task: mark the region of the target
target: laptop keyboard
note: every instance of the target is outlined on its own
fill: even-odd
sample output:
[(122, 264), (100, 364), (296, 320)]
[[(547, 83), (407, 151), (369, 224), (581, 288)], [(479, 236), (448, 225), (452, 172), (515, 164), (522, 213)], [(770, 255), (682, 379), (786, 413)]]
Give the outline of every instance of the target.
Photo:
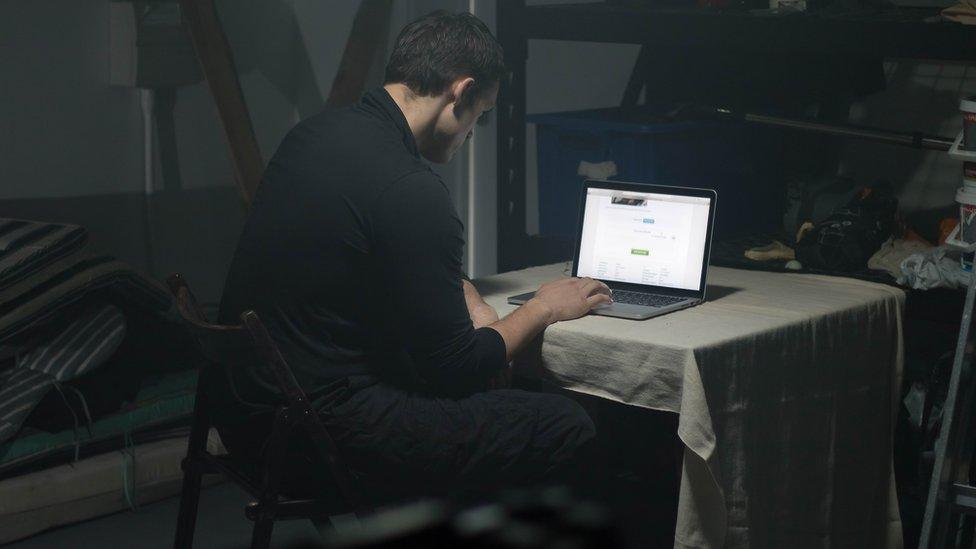
[(621, 290), (614, 290), (612, 295), (615, 302), (658, 307), (663, 307), (674, 304), (687, 299), (687, 298), (668, 296)]

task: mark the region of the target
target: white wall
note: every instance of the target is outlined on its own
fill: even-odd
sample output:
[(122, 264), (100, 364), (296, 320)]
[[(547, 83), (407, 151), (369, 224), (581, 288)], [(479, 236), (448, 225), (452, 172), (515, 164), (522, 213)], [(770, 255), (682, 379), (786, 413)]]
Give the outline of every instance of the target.
[[(138, 90), (109, 85), (110, 35), (110, 0), (0, 0), (0, 149), (0, 215), (77, 223), (89, 227), (95, 245), (158, 277), (177, 271), (185, 272), (203, 299), (216, 302), (244, 215), (235, 186), (228, 150), (210, 93), (204, 82), (179, 88), (174, 114), (183, 192), (156, 194), (147, 207), (143, 200), (143, 123)], [(218, 9), (239, 70), (240, 79), (264, 161), (268, 160), (280, 141), (302, 114), (309, 115), (322, 107), (321, 87), (329, 88), (358, 3), (305, 0), (218, 0)], [(306, 49), (305, 38), (318, 41)], [(157, 171), (157, 189), (163, 187)]]
[[(137, 89), (109, 86), (109, 0), (4, 0), (0, 5), (0, 171), (0, 199), (92, 195), (142, 191), (142, 120)], [(309, 0), (218, 0), (218, 10), (232, 50), (263, 157), (267, 161), (282, 138), (299, 118), (320, 110), (323, 95), (329, 91), (358, 3)], [(175, 117), (181, 174), (187, 188), (234, 185), (226, 146), (208, 87), (203, 82), (178, 89)]]
[(52, 0), (41, 2), (5, 0), (0, 5), (0, 164), (0, 198), (47, 197), (116, 192), (127, 189), (141, 189), (141, 142), (132, 136), (139, 136), (142, 128), (138, 96), (133, 92), (107, 86), (109, 33), (108, 2), (97, 0)]

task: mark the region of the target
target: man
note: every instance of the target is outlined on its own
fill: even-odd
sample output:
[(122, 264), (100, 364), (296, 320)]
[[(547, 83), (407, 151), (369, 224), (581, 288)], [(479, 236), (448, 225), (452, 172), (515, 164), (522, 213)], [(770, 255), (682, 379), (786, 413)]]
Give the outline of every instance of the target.
[[(493, 108), (504, 69), (501, 48), (482, 22), (470, 14), (435, 12), (408, 25), (400, 34), (386, 70), (386, 85), (366, 94), (357, 105), (323, 113), (301, 122), (287, 135), (267, 167), (229, 273), (221, 307), (221, 321), (233, 323), (244, 309), (256, 309), (338, 444), (346, 461), (373, 485), (402, 494), (543, 481), (559, 473), (594, 435), (593, 423), (575, 402), (560, 396), (512, 390), (486, 390), (493, 379), (504, 378), (510, 359), (549, 324), (581, 316), (610, 299), (607, 286), (592, 279), (565, 279), (542, 285), (535, 298), (502, 320), (461, 273), (463, 230), (446, 187), (423, 160), (446, 163), (470, 135), (477, 120)], [(216, 422), (231, 453), (260, 458), (276, 390), (269, 371), (242, 371), (224, 379), (207, 381), (219, 412)]]

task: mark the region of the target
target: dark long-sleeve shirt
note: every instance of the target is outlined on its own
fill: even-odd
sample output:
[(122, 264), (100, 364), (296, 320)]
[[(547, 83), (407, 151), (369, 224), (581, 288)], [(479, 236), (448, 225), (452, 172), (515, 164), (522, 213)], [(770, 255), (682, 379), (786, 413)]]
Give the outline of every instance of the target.
[[(267, 167), (228, 274), (219, 316), (222, 322), (235, 324), (241, 311), (254, 309), (268, 328), (301, 385), (312, 397), (340, 376), (365, 375), (423, 382), (447, 390), (480, 383), (505, 365), (505, 345), (499, 334), (490, 328), (473, 329), (462, 290), (463, 228), (444, 183), (421, 159), (413, 135), (402, 112), (386, 91), (379, 87), (351, 107), (325, 112), (302, 122), (289, 132)], [(243, 398), (266, 402), (277, 392), (270, 372), (246, 371), (235, 377), (235, 385)]]

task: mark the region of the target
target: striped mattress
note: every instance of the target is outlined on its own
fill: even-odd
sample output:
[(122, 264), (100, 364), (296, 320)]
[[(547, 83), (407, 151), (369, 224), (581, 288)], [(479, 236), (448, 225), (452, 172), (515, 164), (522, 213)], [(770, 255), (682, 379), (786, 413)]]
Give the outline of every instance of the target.
[(8, 357), (9, 366), (0, 370), (0, 443), (13, 437), (42, 398), (52, 389), (62, 390), (61, 384), (97, 368), (118, 348), (126, 334), (125, 317), (117, 304), (122, 303), (164, 313), (170, 309), (171, 301), (166, 288), (110, 256), (93, 254), (86, 249), (87, 233), (82, 227), (69, 225), (0, 218), (0, 356)]

